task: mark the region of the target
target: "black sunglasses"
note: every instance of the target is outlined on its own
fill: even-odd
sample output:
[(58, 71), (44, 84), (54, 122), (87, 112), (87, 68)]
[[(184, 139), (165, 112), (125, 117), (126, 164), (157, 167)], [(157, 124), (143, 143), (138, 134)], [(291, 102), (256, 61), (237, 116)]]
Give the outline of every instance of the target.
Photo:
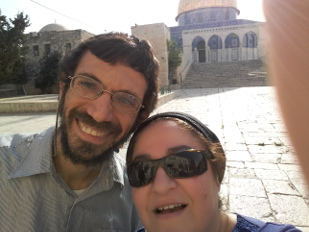
[(211, 159), (215, 157), (210, 151), (200, 150), (186, 150), (155, 160), (149, 160), (137, 161), (129, 164), (127, 169), (129, 181), (132, 187), (141, 187), (146, 185), (150, 183), (154, 180), (156, 174), (157, 168), (161, 165), (167, 174), (169, 176), (173, 178), (188, 178), (199, 175), (204, 174), (207, 170), (207, 159)]

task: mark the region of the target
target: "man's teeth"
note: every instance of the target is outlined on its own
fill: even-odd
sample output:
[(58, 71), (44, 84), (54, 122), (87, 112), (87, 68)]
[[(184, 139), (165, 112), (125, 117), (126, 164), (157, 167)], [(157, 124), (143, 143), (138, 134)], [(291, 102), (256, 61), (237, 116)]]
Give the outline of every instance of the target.
[(92, 129), (88, 127), (84, 124), (80, 122), (79, 123), (80, 127), (82, 131), (93, 136), (99, 137), (103, 137), (104, 133), (102, 132), (97, 131)]
[(158, 208), (158, 211), (169, 210), (173, 209), (177, 207), (181, 207), (183, 205), (179, 204), (172, 204), (174, 205), (170, 205)]

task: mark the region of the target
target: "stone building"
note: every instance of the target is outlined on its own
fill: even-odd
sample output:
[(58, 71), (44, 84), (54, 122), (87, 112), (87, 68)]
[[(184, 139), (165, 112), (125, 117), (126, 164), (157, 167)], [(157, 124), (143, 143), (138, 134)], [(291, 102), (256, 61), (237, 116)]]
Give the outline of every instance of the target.
[(131, 27), (132, 35), (143, 38), (147, 38), (154, 48), (155, 52), (155, 54), (160, 63), (160, 68), (159, 72), (160, 84), (162, 86), (166, 86), (169, 84), (168, 77), (168, 61), (167, 40), (170, 40), (170, 32), (168, 27), (163, 23), (158, 23), (156, 24), (147, 25), (141, 26), (137, 26)]
[[(160, 39), (161, 43), (165, 43), (165, 39), (168, 38), (175, 40), (182, 49), (182, 63), (178, 70), (178, 83), (185, 79), (185, 77), (190, 68), (192, 63), (230, 62), (262, 59), (264, 55), (262, 48), (264, 36), (263, 35), (263, 23), (244, 19), (236, 19), (240, 12), (237, 6), (237, 0), (180, 0), (176, 19), (178, 26), (168, 28), (168, 34), (150, 30), (146, 27), (148, 26), (152, 29), (153, 25), (133, 26), (132, 31), (133, 36), (138, 31), (138, 35), (142, 34), (147, 38), (151, 40), (154, 38)], [(158, 34), (164, 34), (164, 37), (158, 38)], [(166, 83), (165, 79), (160, 82)], [(154, 42), (155, 46), (159, 42)], [(162, 50), (160, 48), (155, 50)]]
[[(250, 20), (240, 19), (236, 19), (240, 12), (237, 5), (237, 0), (179, 0), (178, 13), (174, 19), (178, 22), (178, 26), (172, 27), (168, 27), (163, 23), (157, 23), (145, 25), (136, 25), (131, 27), (131, 33), (136, 36), (148, 39), (152, 44), (155, 50), (156, 55), (160, 63), (160, 85), (165, 86), (170, 85), (171, 81), (168, 76), (168, 53), (166, 40), (174, 39), (182, 49), (182, 63), (177, 71), (177, 83), (180, 84), (184, 81), (189, 70), (194, 63), (209, 63), (232, 62), (262, 59), (265, 55), (262, 49), (265, 37), (263, 34), (263, 23)], [(44, 27), (38, 32), (33, 32), (28, 34), (29, 41), (28, 45), (30, 48), (28, 55), (28, 72), (32, 75), (26, 87), (27, 94), (40, 94), (40, 90), (35, 88), (35, 80), (38, 76), (39, 64), (40, 59), (45, 55), (57, 50), (63, 53), (75, 47), (82, 41), (94, 35), (84, 30), (68, 30), (60, 24), (49, 24)], [(56, 87), (54, 93), (58, 91)]]
[[(29, 76), (29, 80), (25, 88), (26, 94), (40, 94), (41, 92), (39, 89), (35, 88), (35, 80), (38, 76), (39, 69), (40, 65), (40, 60), (46, 55), (50, 54), (55, 51), (62, 53), (64, 53), (77, 46), (81, 42), (86, 39), (94, 35), (94, 34), (88, 32), (83, 30), (67, 30), (64, 26), (57, 24), (48, 24), (42, 28), (39, 32), (32, 32), (28, 34), (28, 41), (29, 51), (27, 57), (27, 72)], [(53, 92), (58, 93), (58, 86), (55, 86)]]

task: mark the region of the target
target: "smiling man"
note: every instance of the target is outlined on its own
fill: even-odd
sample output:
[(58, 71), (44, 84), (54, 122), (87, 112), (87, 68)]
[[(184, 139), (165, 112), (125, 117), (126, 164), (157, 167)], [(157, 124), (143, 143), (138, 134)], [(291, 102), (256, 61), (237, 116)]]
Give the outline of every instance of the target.
[(124, 161), (116, 152), (140, 122), (147, 118), (154, 108), (157, 102), (158, 82), (158, 64), (151, 45), (146, 41), (120, 33), (110, 33), (92, 37), (81, 44), (62, 59), (60, 66), (60, 83), (59, 106), (57, 115), (56, 126), (38, 134), (28, 135), (18, 134), (0, 137), (0, 225), (1, 231), (134, 231), (139, 228), (140, 222), (133, 204), (129, 184), (124, 170), (125, 166)]

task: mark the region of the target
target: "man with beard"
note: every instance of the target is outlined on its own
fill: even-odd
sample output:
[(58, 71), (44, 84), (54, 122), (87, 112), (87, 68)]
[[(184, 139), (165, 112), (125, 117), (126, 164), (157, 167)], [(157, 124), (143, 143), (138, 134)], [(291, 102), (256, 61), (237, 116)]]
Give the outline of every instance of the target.
[(81, 44), (63, 58), (60, 64), (60, 83), (59, 106), (57, 115), (56, 126), (38, 134), (28, 135), (18, 134), (0, 137), (0, 226), (2, 231), (135, 231), (140, 226), (140, 222), (132, 202), (130, 189), (124, 169), (125, 165), (123, 160), (116, 152), (140, 122), (147, 118), (154, 108), (157, 102), (158, 82), (158, 64), (151, 46), (147, 41), (120, 33), (110, 33), (92, 37)]

